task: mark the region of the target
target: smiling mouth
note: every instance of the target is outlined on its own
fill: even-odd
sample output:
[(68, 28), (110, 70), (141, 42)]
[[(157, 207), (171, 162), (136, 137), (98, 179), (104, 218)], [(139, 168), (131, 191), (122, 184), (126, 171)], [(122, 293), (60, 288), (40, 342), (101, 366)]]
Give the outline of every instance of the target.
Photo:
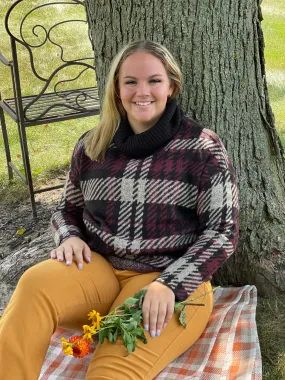
[(135, 105), (142, 106), (147, 106), (153, 103), (153, 101), (148, 101), (150, 102), (134, 102)]

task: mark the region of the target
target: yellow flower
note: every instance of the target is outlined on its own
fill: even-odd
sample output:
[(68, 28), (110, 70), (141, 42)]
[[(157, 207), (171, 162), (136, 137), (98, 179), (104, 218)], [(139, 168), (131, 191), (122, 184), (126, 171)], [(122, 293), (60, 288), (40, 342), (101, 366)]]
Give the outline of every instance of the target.
[(66, 356), (67, 355), (73, 355), (73, 351), (71, 343), (66, 340), (66, 339), (62, 337), (61, 340), (62, 345), (62, 349)]
[(100, 313), (99, 313), (94, 310), (92, 310), (88, 315), (89, 319), (93, 321), (95, 320), (96, 321), (98, 316), (100, 316)]
[(63, 348), (63, 350), (64, 354), (68, 356), (69, 355), (73, 355), (73, 350), (71, 346), (67, 346), (69, 347)]
[(87, 325), (83, 325), (83, 334), (84, 332), (83, 338), (88, 340), (91, 343), (95, 342), (94, 341), (92, 337), (92, 335), (96, 334), (97, 332), (94, 326), (93, 325), (91, 326)]
[(99, 329), (101, 326), (101, 320), (104, 318), (100, 316), (100, 313), (99, 313), (94, 310), (93, 310), (88, 314), (89, 320), (92, 320), (92, 325), (97, 329)]

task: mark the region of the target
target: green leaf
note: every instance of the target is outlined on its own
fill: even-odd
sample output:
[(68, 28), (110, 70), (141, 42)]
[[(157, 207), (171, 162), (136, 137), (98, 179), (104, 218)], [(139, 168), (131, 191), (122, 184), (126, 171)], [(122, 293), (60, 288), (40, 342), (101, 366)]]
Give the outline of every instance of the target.
[(113, 336), (113, 340), (115, 344), (116, 341), (118, 336), (118, 332), (119, 332), (118, 328), (114, 331)]
[(99, 342), (102, 344), (104, 342), (104, 338), (107, 337), (108, 333), (108, 329), (104, 329), (106, 330), (99, 330), (98, 336), (99, 338)]
[(111, 330), (109, 330), (108, 333), (108, 340), (112, 343), (114, 343), (114, 336)]
[(132, 305), (137, 303), (138, 301), (138, 299), (133, 297), (130, 297), (126, 299), (124, 303), (126, 305)]
[[(132, 317), (134, 321), (138, 322), (138, 323), (142, 321), (142, 310), (132, 309), (130, 309), (131, 314), (132, 312)], [(135, 310), (135, 312), (132, 311)]]
[(133, 342), (133, 340), (131, 334), (127, 333), (129, 332), (124, 331), (123, 336), (123, 341), (125, 346), (129, 345), (128, 344)]
[(126, 347), (128, 351), (128, 355), (129, 354), (135, 350), (135, 346), (134, 346), (133, 342), (126, 345), (128, 346)]
[(180, 302), (176, 302), (174, 307), (174, 311), (177, 312), (181, 307), (182, 306)]
[(128, 324), (127, 326), (127, 330), (131, 332), (133, 330), (137, 327), (138, 323), (134, 320), (131, 320)]
[(37, 169), (32, 171), (32, 174), (36, 175), (40, 174), (43, 170), (43, 168), (39, 168)]
[(141, 330), (137, 332), (136, 335), (138, 339), (142, 340), (145, 345), (147, 342), (147, 338), (145, 336), (143, 329), (139, 329)]
[(134, 298), (136, 298), (139, 300), (139, 304), (138, 306), (140, 310), (142, 307), (143, 300), (145, 295), (147, 292), (147, 290), (142, 290), (140, 291), (134, 295)]
[(185, 312), (186, 306), (184, 306), (181, 311), (180, 313), (179, 320), (181, 324), (182, 324), (185, 329), (186, 326), (185, 319), (186, 315)]

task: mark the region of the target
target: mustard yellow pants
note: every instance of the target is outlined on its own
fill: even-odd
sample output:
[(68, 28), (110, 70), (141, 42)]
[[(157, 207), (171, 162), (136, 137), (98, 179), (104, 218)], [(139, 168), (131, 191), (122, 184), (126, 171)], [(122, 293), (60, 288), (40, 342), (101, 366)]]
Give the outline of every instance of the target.
[[(140, 290), (158, 276), (160, 272), (155, 272), (144, 274), (126, 270), (120, 271), (115, 269), (99, 254), (93, 253), (91, 263), (84, 265), (82, 270), (78, 270), (74, 262), (70, 268), (62, 262), (50, 259), (27, 270), (21, 278), (13, 295), (0, 321), (0, 380), (38, 380), (41, 369), (50, 341), (51, 336), (59, 326), (76, 329), (82, 332), (82, 325), (88, 323), (87, 314), (93, 309), (104, 315), (117, 306), (123, 303), (125, 299)], [(114, 345), (106, 341), (98, 346), (90, 363), (86, 379), (91, 380), (141, 380), (152, 379), (172, 361), (186, 350), (199, 338), (207, 323), (213, 307), (213, 293), (200, 297), (199, 302), (206, 306), (188, 306), (186, 314), (187, 327), (183, 328), (175, 313), (159, 337), (152, 338), (149, 333), (145, 332), (148, 342), (144, 345), (140, 340), (135, 351), (125, 358), (126, 351), (120, 338)], [(212, 288), (209, 282), (204, 282), (191, 296), (203, 295)]]

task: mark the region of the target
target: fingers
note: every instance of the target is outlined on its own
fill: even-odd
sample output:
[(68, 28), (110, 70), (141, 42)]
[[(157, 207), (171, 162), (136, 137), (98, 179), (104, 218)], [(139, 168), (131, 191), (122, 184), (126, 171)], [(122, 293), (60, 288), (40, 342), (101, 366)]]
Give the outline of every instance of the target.
[(83, 256), (86, 262), (89, 263), (91, 262), (91, 251), (88, 245), (86, 244), (85, 244), (83, 252)]
[(83, 243), (83, 245), (75, 249), (74, 250), (74, 257), (77, 263), (78, 269), (82, 269), (83, 267), (83, 260), (84, 260), (88, 263), (92, 262), (91, 261), (91, 251), (87, 244), (85, 242), (81, 242)]
[(57, 258), (56, 249), (53, 249), (50, 254), (51, 259), (56, 259)]
[(75, 260), (79, 269), (83, 269), (83, 258), (87, 263), (91, 262), (91, 251), (87, 244), (79, 238), (71, 237), (65, 241), (57, 248), (51, 251), (50, 255), (51, 259), (56, 259), (59, 261), (66, 261), (66, 265), (69, 266), (72, 264), (73, 260)]
[(149, 300), (145, 297), (143, 303), (142, 309), (143, 315), (143, 322), (145, 331), (149, 331), (149, 321), (150, 317), (149, 312), (150, 314), (150, 304)]
[(59, 261), (63, 261), (64, 257), (64, 250), (62, 246), (61, 246), (57, 248), (53, 250), (52, 250), (50, 255), (52, 259), (57, 259)]
[(169, 305), (168, 304), (167, 311), (164, 322), (163, 323), (162, 328), (165, 328), (172, 317), (174, 313), (174, 302), (172, 307), (172, 305), (173, 304)]
[(72, 263), (73, 259), (73, 251), (72, 246), (68, 246), (68, 245), (64, 247), (64, 255), (67, 267), (68, 265), (69, 267)]
[(163, 285), (155, 282), (148, 286), (147, 292), (145, 296), (142, 309), (143, 313), (143, 317), (144, 329), (150, 332), (151, 337), (160, 336), (162, 329), (166, 327), (167, 324), (172, 317), (174, 312), (175, 296), (172, 290)]
[(163, 303), (160, 303), (157, 309), (157, 312), (152, 313), (151, 311), (150, 314), (150, 333), (152, 337), (156, 336), (160, 336), (163, 324), (164, 323), (167, 309), (167, 304)]
[[(167, 314), (168, 306), (167, 308), (167, 303), (153, 300), (151, 303), (147, 303), (143, 307), (143, 316), (144, 326), (145, 330), (150, 332), (151, 337), (160, 336), (161, 332), (162, 329), (165, 323)], [(168, 320), (170, 319), (168, 315)]]

